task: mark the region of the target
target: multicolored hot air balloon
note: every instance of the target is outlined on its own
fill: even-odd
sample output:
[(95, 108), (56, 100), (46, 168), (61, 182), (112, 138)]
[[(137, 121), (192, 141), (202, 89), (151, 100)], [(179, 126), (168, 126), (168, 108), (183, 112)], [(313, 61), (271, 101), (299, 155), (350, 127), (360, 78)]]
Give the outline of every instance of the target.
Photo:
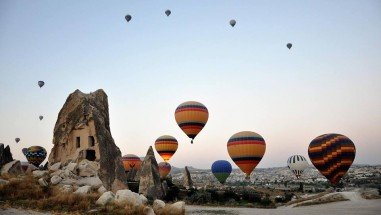
[(294, 155), (290, 157), (289, 157), (287, 161), (287, 164), (290, 170), (295, 174), (298, 179), (303, 172), (308, 166), (308, 164), (307, 159), (300, 155)]
[(168, 175), (171, 170), (171, 165), (169, 163), (165, 162), (161, 162), (158, 164), (160, 177), (161, 179), (165, 179), (167, 175)]
[(237, 166), (246, 174), (246, 179), (250, 179), (250, 175), (253, 170), (258, 164), (261, 160), (264, 154), (266, 149), (266, 145), (265, 141), (262, 136), (254, 132), (248, 131), (243, 131), (233, 135), (229, 140), (227, 144), (228, 153)]
[(209, 115), (208, 110), (204, 105), (198, 102), (194, 101), (189, 101), (181, 104), (177, 107), (175, 113), (175, 117), (176, 121), (179, 126), (188, 137), (192, 139), (191, 142), (192, 144), (194, 139), (203, 128), (207, 122), (208, 120)]
[(140, 158), (137, 156), (133, 154), (126, 154), (128, 155), (124, 155), (121, 160), (122, 160), (123, 165), (126, 172), (131, 171), (129, 170), (134, 169), (139, 170), (141, 166), (142, 162)]
[(227, 178), (228, 178), (232, 171), (232, 167), (230, 163), (228, 161), (224, 160), (216, 160), (212, 165), (211, 169), (213, 174), (221, 184), (224, 184)]
[(157, 138), (157, 140), (155, 142), (155, 148), (159, 155), (163, 158), (165, 162), (169, 161), (169, 160), (173, 155), (176, 151), (178, 147), (178, 141), (173, 137), (169, 135), (164, 135)]
[(310, 144), (308, 149), (308, 153), (311, 161), (316, 168), (334, 185), (338, 183), (348, 170), (352, 164), (355, 158), (356, 150), (354, 143), (347, 137), (343, 135), (339, 134), (325, 134), (315, 138)]
[(30, 164), (32, 164), (37, 167), (45, 160), (47, 153), (47, 152), (44, 147), (38, 146), (32, 146), (26, 149), (24, 148), (22, 151)]
[(15, 138), (15, 141), (16, 143), (20, 142), (20, 138)]

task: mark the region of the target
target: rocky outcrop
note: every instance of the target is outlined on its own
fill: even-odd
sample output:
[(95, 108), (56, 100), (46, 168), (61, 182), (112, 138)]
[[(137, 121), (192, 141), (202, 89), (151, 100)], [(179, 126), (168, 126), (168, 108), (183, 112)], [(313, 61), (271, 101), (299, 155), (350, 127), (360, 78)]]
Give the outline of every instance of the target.
[(144, 195), (149, 199), (155, 200), (156, 199), (161, 199), (163, 196), (163, 192), (161, 184), (158, 166), (157, 162), (155, 158), (152, 146), (150, 146), (147, 152), (147, 154), (142, 164), (140, 171), (140, 176), (139, 193), (143, 194)]
[(1, 176), (16, 176), (21, 174), (25, 171), (22, 170), (21, 164), (19, 160), (16, 160), (12, 161), (3, 165), (0, 171), (1, 172)]
[(10, 162), (13, 161), (12, 153), (10, 151), (9, 145), (5, 147), (3, 143), (0, 143), (0, 170), (4, 164), (5, 166), (5, 164)]
[[(121, 161), (121, 153), (119, 149), (115, 144), (110, 132), (109, 118), (108, 99), (106, 94), (102, 89), (89, 94), (85, 94), (78, 90), (70, 94), (58, 115), (54, 130), (53, 147), (49, 156), (49, 164), (53, 165), (60, 161), (64, 166), (71, 162), (79, 163), (85, 159), (99, 163), (99, 167), (97, 170), (97, 174), (102, 182), (104, 187), (108, 190), (126, 189), (127, 185), (123, 182), (127, 181)], [(84, 169), (79, 165), (80, 176), (94, 176), (94, 169), (85, 164)]]
[(108, 192), (104, 192), (96, 202), (97, 205), (106, 205), (108, 203), (113, 202), (115, 198), (115, 194), (113, 192), (109, 191)]
[(186, 165), (184, 171), (183, 175), (184, 173), (183, 182), (183, 186), (187, 188), (188, 189), (193, 187), (193, 181), (192, 181), (190, 173), (187, 166)]

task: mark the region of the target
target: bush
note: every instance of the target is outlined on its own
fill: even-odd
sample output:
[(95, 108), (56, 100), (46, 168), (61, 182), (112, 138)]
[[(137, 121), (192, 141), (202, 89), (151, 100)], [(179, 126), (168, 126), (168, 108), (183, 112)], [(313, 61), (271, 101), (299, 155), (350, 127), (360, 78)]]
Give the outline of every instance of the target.
[(261, 202), (261, 194), (253, 190), (244, 190), (242, 194), (242, 199), (247, 201), (250, 202), (257, 202), (257, 203)]

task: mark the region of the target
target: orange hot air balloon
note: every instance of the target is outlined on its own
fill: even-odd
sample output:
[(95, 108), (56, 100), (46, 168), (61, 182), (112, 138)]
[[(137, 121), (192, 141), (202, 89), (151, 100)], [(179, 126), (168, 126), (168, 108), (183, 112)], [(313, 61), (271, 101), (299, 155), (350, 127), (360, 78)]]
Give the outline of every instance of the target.
[(155, 148), (158, 153), (164, 160), (166, 162), (171, 158), (176, 151), (178, 147), (178, 141), (173, 137), (169, 135), (164, 135), (157, 138), (157, 140), (155, 142)]
[(333, 185), (337, 184), (340, 180), (346, 173), (354, 161), (356, 152), (356, 148), (353, 142), (347, 137), (343, 135), (339, 134), (325, 134), (315, 138), (310, 144), (308, 148), (308, 152), (310, 159), (313, 164)]
[(262, 136), (254, 132), (248, 131), (243, 131), (233, 135), (229, 140), (227, 144), (228, 153), (237, 166), (246, 174), (246, 179), (250, 179), (250, 175), (253, 170), (258, 164), (261, 160), (265, 152), (266, 148), (266, 144)]
[(122, 160), (123, 165), (126, 172), (132, 170), (130, 169), (134, 169), (139, 170), (141, 166), (142, 162), (139, 157), (133, 154), (128, 154), (124, 156), (123, 156), (121, 160)]
[(171, 165), (169, 163), (165, 162), (161, 162), (158, 164), (159, 168), (159, 172), (161, 179), (165, 179), (167, 175), (168, 175), (171, 170)]
[(209, 115), (208, 110), (204, 105), (198, 102), (194, 101), (189, 101), (181, 104), (177, 107), (175, 113), (175, 117), (176, 121), (179, 126), (188, 137), (192, 139), (191, 142), (193, 144), (193, 140), (203, 128), (207, 122), (208, 120)]

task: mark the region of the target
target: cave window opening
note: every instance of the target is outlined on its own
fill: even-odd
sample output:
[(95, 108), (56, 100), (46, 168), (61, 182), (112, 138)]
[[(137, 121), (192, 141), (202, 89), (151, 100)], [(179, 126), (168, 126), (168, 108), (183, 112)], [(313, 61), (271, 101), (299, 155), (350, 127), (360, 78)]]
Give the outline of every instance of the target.
[(88, 137), (89, 147), (93, 147), (95, 144), (95, 140), (93, 136), (90, 136)]
[(79, 148), (80, 148), (80, 137), (76, 137), (76, 147)]
[(95, 150), (86, 150), (86, 159), (90, 161), (95, 161), (96, 157), (95, 154)]

